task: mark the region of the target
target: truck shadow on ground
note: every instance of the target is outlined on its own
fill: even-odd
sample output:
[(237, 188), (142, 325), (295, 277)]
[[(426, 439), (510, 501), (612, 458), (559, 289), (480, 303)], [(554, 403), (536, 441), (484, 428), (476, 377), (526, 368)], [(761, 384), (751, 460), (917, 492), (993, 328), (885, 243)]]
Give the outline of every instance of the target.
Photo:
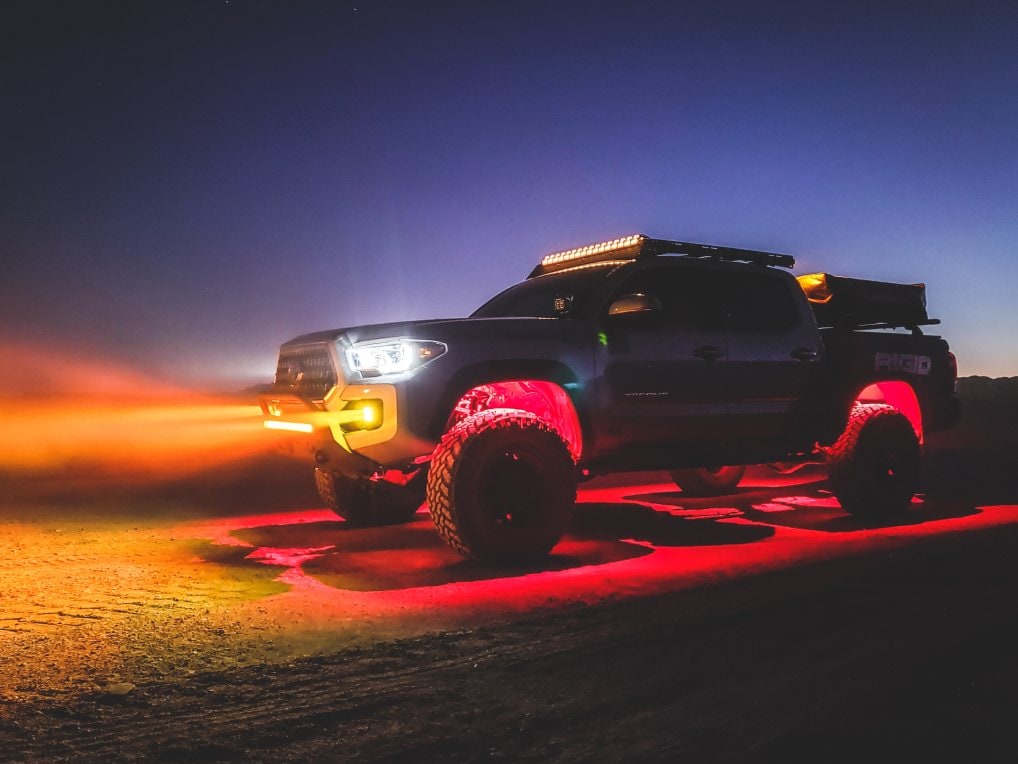
[(765, 526), (724, 524), (709, 516), (698, 520), (674, 516), (642, 504), (620, 503), (578, 503), (573, 525), (551, 555), (537, 563), (517, 566), (485, 566), (463, 559), (443, 542), (424, 511), (408, 524), (378, 528), (350, 528), (342, 521), (272, 525), (234, 530), (230, 535), (248, 545), (245, 556), (233, 555), (231, 565), (285, 564), (300, 557), (302, 570), (327, 586), (356, 591), (382, 591), (507, 578), (613, 563), (653, 554), (653, 546), (692, 546), (749, 543), (773, 536), (773, 529)]
[(738, 524), (719, 522), (739, 514), (726, 508), (707, 507), (693, 514), (680, 516), (652, 507), (634, 498), (627, 502), (591, 503), (578, 503), (569, 536), (586, 539), (618, 540), (623, 539), (646, 543), (656, 547), (708, 546), (751, 543), (761, 541), (774, 535), (774, 528), (764, 525)]
[(911, 526), (974, 515), (980, 512), (971, 502), (959, 501), (952, 498), (919, 494), (905, 512), (886, 517), (867, 517), (848, 514), (827, 488), (826, 479), (818, 478), (808, 482), (764, 487), (751, 485), (740, 488), (738, 492), (727, 496), (708, 498), (687, 497), (680, 491), (670, 491), (627, 495), (624, 499), (680, 509), (689, 512), (705, 511), (722, 506), (730, 510), (732, 515), (771, 526), (836, 533)]
[(213, 563), (250, 568), (266, 565), (296, 567), (326, 586), (353, 591), (386, 591), (516, 577), (614, 563), (654, 554), (654, 548), (696, 547), (750, 544), (768, 539), (781, 527), (835, 533), (910, 526), (979, 514), (973, 503), (946, 499), (918, 499), (908, 511), (895, 517), (877, 521), (846, 514), (821, 479), (747, 486), (732, 495), (707, 499), (687, 497), (679, 490), (641, 491), (641, 486), (614, 491), (582, 490), (569, 532), (549, 557), (530, 565), (489, 567), (463, 559), (440, 539), (424, 508), (411, 523), (378, 528), (352, 528), (341, 520), (268, 525), (232, 530), (230, 535), (245, 544), (243, 555), (203, 555)]
[(556, 549), (554, 553), (537, 565), (510, 567), (487, 567), (465, 560), (442, 541), (426, 513), (421, 511), (411, 523), (377, 528), (352, 528), (342, 521), (265, 526), (233, 531), (232, 536), (256, 548), (247, 562), (253, 565), (258, 558), (271, 563), (274, 550), (276, 560), (286, 559), (286, 550), (318, 550), (301, 566), (305, 573), (330, 586), (355, 591), (380, 591), (521, 576), (536, 572), (565, 570), (586, 565), (605, 564), (649, 554), (651, 549), (617, 541), (598, 542), (567, 538)]

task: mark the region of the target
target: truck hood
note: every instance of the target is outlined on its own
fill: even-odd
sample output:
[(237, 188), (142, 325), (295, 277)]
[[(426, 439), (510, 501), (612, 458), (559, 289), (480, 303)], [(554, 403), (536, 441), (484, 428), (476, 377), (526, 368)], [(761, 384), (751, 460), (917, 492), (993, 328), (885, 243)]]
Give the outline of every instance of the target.
[(354, 343), (396, 337), (406, 337), (425, 340), (442, 340), (467, 337), (480, 337), (490, 332), (512, 335), (520, 331), (534, 330), (535, 322), (559, 324), (565, 319), (543, 318), (498, 317), (494, 318), (458, 318), (386, 323), (340, 328), (301, 335), (283, 343), (283, 347), (344, 340), (349, 343)]

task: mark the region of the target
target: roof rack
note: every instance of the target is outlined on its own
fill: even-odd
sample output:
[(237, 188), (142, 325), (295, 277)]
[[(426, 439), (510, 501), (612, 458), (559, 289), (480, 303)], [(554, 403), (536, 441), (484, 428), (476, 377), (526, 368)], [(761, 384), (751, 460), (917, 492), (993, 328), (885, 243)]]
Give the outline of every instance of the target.
[(941, 325), (940, 319), (927, 319), (925, 320), (912, 322), (908, 323), (899, 321), (891, 322), (864, 324), (853, 326), (819, 327), (822, 329), (831, 329), (866, 330), (905, 329), (909, 331), (914, 335), (922, 335), (921, 327)]
[(669, 254), (678, 254), (692, 257), (718, 260), (746, 262), (765, 266), (794, 267), (795, 260), (791, 255), (651, 238), (638, 234), (547, 255), (541, 261), (527, 277), (532, 278), (578, 266), (592, 264), (604, 261), (632, 261), (639, 258)]

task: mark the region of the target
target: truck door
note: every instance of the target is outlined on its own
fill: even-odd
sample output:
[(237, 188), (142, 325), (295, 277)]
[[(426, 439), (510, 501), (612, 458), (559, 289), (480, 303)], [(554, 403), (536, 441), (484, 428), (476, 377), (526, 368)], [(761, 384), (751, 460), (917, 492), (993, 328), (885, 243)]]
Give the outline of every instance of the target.
[(728, 391), (733, 435), (746, 441), (759, 440), (778, 445), (794, 444), (816, 430), (816, 425), (807, 420), (816, 413), (810, 411), (808, 395), (819, 372), (822, 348), (815, 321), (798, 285), (790, 275), (779, 271), (746, 268), (728, 274), (724, 299), (725, 322), (728, 329)]
[[(720, 299), (723, 282), (719, 272), (688, 261), (650, 267), (635, 272), (616, 289), (602, 308), (600, 335), (595, 358), (600, 419), (598, 452), (605, 453), (634, 453), (656, 449), (665, 452), (717, 441), (717, 428), (722, 427), (728, 411), (723, 391), (724, 369), (727, 362), (727, 344)], [(632, 294), (646, 295), (657, 299), (661, 308), (652, 315), (607, 316), (609, 305), (620, 297)]]

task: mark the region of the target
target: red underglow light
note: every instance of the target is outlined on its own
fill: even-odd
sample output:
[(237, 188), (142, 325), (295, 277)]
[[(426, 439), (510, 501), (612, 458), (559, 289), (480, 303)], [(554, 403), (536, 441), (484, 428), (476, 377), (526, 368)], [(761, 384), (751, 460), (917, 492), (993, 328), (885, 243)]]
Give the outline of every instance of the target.
[(574, 459), (578, 459), (582, 451), (582, 432), (576, 411), (569, 396), (561, 386), (551, 382), (540, 380), (513, 380), (486, 384), (473, 388), (463, 395), (455, 407), (456, 416), (463, 417), (481, 410), (493, 408), (510, 408), (524, 410), (535, 414), (555, 428), (566, 442)]
[(862, 403), (885, 403), (894, 407), (907, 417), (913, 426), (920, 443), (924, 440), (921, 408), (914, 390), (908, 383), (901, 381), (883, 381), (869, 385), (858, 394), (857, 400)]
[(530, 568), (490, 568), (466, 562), (439, 540), (423, 508), (410, 524), (376, 529), (351, 529), (331, 511), (319, 510), (227, 518), (174, 529), (173, 534), (209, 538), (216, 543), (251, 547), (248, 560), (282, 568), (277, 579), (291, 590), (242, 606), (258, 612), (274, 612), (279, 619), (295, 618), (315, 631), (355, 622), (411, 633), (419, 628), (450, 627), (480, 623), (500, 614), (552, 608), (574, 602), (589, 602), (698, 587), (715, 582), (865, 553), (890, 551), (926, 537), (1018, 523), (1018, 506), (972, 507), (964, 510), (927, 499), (894, 524), (870, 528), (842, 511), (836, 499), (819, 485), (817, 475), (770, 476), (764, 473), (746, 482), (739, 494), (721, 500), (685, 499), (672, 483), (638, 483), (601, 487), (580, 487), (574, 526), (548, 559)]

